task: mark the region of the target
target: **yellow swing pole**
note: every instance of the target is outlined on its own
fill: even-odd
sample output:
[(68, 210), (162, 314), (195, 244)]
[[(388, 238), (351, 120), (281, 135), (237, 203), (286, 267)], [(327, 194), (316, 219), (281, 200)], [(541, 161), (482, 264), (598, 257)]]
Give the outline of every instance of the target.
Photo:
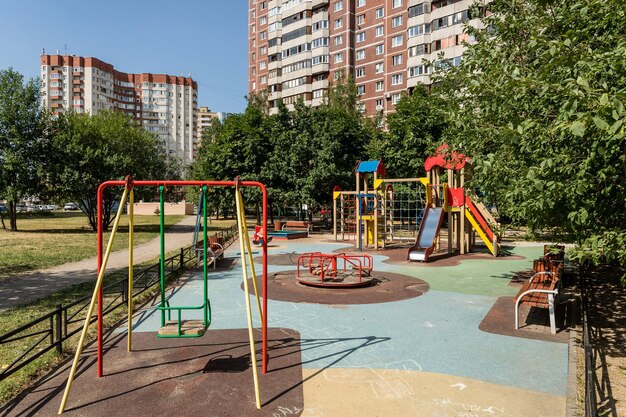
[(133, 319), (132, 321), (133, 313), (133, 261), (134, 231), (134, 190), (131, 188), (129, 198), (129, 208), (128, 212), (129, 218), (129, 249), (128, 284), (128, 325), (127, 348), (128, 352), (131, 352), (132, 348), (132, 331)]
[(251, 358), (256, 404), (257, 409), (261, 408), (256, 355), (255, 344), (254, 340), (252, 320), (251, 307), (249, 295), (248, 276), (248, 270), (246, 262), (244, 239), (248, 235), (244, 235), (245, 212), (241, 201), (239, 187), (236, 185), (236, 197), (237, 219), (239, 236), (241, 260), (242, 264), (243, 278), (244, 287), (246, 302), (246, 307)]
[(119, 223), (128, 192), (128, 188), (125, 188), (122, 197), (114, 222), (112, 231), (107, 246), (102, 264), (99, 272), (94, 290), (85, 320), (74, 358), (60, 407), (58, 411), (59, 416), (64, 412), (71, 387), (77, 369), (79, 358), (82, 353), (86, 336), (97, 298), (99, 288), (101, 287), (109, 257), (112, 250), (113, 242), (118, 229)]
[[(252, 250), (250, 242), (247, 224), (245, 220), (245, 210), (244, 208), (243, 227), (244, 234), (245, 240), (246, 246), (250, 265), (251, 273), (253, 280), (252, 279), (258, 309), (261, 322), (263, 322), (263, 314), (260, 301), (259, 293), (257, 285), (257, 277), (254, 264)], [(239, 189), (236, 193), (241, 207), (244, 207), (242, 194)]]

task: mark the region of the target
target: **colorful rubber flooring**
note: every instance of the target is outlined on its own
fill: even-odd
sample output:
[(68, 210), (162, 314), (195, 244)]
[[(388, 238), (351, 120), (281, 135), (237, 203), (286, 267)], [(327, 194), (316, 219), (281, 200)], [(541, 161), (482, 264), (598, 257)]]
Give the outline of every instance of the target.
[[(383, 276), (389, 272), (389, 281), (402, 274), (415, 281), (419, 293), (409, 297), (390, 297), (388, 302), (364, 303), (362, 297), (352, 305), (349, 295), (340, 297), (341, 302), (318, 303), (282, 301), (269, 297), (268, 311), (270, 358), (268, 374), (260, 375), (262, 410), (255, 410), (249, 351), (247, 347), (246, 311), (237, 243), (226, 251), (225, 269), (209, 272), (209, 289), (212, 311), (212, 325), (204, 337), (193, 339), (158, 339), (154, 336), (160, 325), (160, 315), (148, 306), (134, 315), (134, 352), (126, 353), (124, 325), (108, 336), (104, 360), (105, 378), (95, 378), (93, 347), (87, 351), (68, 404), (67, 416), (109, 416), (114, 409), (136, 416), (163, 415), (351, 417), (411, 417), (564, 416), (568, 366), (568, 344), (483, 332), (478, 327), (499, 297), (516, 295), (517, 289), (508, 284), (514, 273), (532, 268), (532, 260), (542, 255), (542, 246), (511, 247), (509, 258), (470, 257), (418, 265), (389, 259), (382, 250), (374, 255), (374, 269)], [(1, 416), (54, 415), (68, 371), (66, 365), (37, 385), (24, 399), (9, 406)], [(329, 253), (348, 246), (312, 238), (271, 243), (269, 273), (296, 269), (288, 260), (296, 258), (298, 253), (319, 251)], [(202, 281), (199, 273), (168, 290), (171, 306), (201, 304)], [(316, 288), (332, 300), (334, 289)], [(185, 319), (201, 318), (190, 314)]]
[[(383, 251), (374, 256), (375, 269), (418, 278), (430, 284), (430, 290), (419, 297), (385, 303), (332, 305), (275, 301), (270, 295), (268, 319), (269, 327), (294, 329), (307, 344), (301, 348), (304, 385), (304, 416), (462, 416), (532, 416), (564, 415), (568, 362), (567, 344), (496, 335), (479, 330), (479, 325), (499, 296), (514, 295), (518, 290), (508, 285), (515, 272), (530, 269), (533, 259), (541, 256), (542, 246), (511, 248), (511, 259), (469, 259), (448, 267), (437, 267), (437, 263), (396, 265), (383, 262), (386, 258)], [(210, 293), (213, 315), (211, 330), (246, 328), (245, 304), (241, 286), (241, 269), (238, 261), (231, 270), (214, 272), (210, 276)], [(291, 254), (293, 258), (303, 252), (331, 252), (347, 245), (303, 240), (272, 243), (269, 255)], [(192, 304), (202, 291), (199, 277), (176, 289), (171, 304)], [(159, 326), (157, 315), (146, 311), (135, 327), (137, 332), (155, 332)], [(283, 265), (270, 265), (269, 273), (296, 268)], [(239, 257), (238, 245), (234, 245), (226, 252), (226, 257)]]

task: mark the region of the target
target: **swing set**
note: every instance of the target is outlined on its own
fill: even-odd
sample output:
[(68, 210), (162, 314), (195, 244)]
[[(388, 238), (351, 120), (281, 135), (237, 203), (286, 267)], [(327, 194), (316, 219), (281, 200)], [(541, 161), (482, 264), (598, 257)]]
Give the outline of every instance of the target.
[[(129, 238), (128, 281), (128, 319), (127, 350), (132, 352), (133, 276), (134, 199), (134, 186), (158, 187), (160, 200), (160, 302), (156, 309), (161, 315), (161, 328), (157, 334), (158, 338), (186, 338), (203, 336), (211, 322), (211, 309), (208, 294), (208, 281), (207, 252), (211, 250), (208, 246), (207, 225), (207, 187), (235, 187), (235, 195), (244, 291), (245, 293), (250, 349), (256, 404), (257, 410), (261, 407), (249, 288), (248, 281), (251, 274), (262, 330), (262, 373), (266, 374), (268, 361), (267, 344), (267, 242), (262, 241), (262, 293), (263, 303), (260, 301), (252, 252), (245, 216), (243, 197), (241, 191), (242, 187), (256, 187), (262, 189), (263, 209), (262, 230), (267, 237), (267, 190), (263, 184), (253, 181), (241, 181), (237, 178), (233, 181), (179, 181), (133, 180), (130, 176), (122, 181), (108, 181), (101, 184), (98, 189), (97, 200), (98, 231), (97, 250), (98, 276), (82, 330), (58, 414), (64, 412), (83, 348), (94, 310), (97, 304), (97, 377), (103, 377), (103, 299), (102, 282), (124, 207), (128, 198)], [(201, 199), (202, 207), (198, 207), (197, 227), (194, 236), (194, 247), (197, 241), (200, 215), (203, 219), (203, 240), (202, 244), (203, 260), (203, 293), (201, 302), (197, 305), (189, 306), (171, 306), (166, 296), (165, 264), (164, 189), (169, 186), (202, 186)], [(103, 192), (109, 187), (125, 187), (123, 192), (106, 249), (103, 253)], [(202, 311), (202, 320), (183, 320), (183, 312)], [(172, 311), (176, 319), (172, 321)]]

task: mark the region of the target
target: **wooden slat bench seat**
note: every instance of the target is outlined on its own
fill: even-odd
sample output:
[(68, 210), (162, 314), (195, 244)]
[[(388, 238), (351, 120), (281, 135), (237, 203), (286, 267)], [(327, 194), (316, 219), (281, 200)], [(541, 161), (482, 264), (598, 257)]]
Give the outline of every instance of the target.
[(534, 273), (530, 279), (523, 284), (515, 298), (515, 329), (519, 329), (519, 305), (523, 303), (533, 307), (544, 308), (548, 308), (549, 312), (551, 331), (552, 334), (556, 334), (556, 324), (554, 306), (556, 298), (560, 289), (563, 266), (563, 262), (546, 259), (542, 259), (534, 261), (533, 271)]
[(311, 225), (306, 221), (285, 221), (282, 226), (282, 230), (286, 231), (288, 230), (292, 230), (307, 231), (307, 235), (311, 230)]

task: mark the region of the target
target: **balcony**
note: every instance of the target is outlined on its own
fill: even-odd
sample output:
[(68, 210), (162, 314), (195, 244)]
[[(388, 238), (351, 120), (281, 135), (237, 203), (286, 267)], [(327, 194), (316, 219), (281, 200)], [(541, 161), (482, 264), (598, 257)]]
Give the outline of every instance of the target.
[(328, 6), (330, 2), (329, 0), (313, 0), (312, 3), (312, 9), (316, 9), (323, 6)]
[(83, 84), (83, 80), (77, 79), (75, 79), (72, 81), (73, 85), (81, 85)]

